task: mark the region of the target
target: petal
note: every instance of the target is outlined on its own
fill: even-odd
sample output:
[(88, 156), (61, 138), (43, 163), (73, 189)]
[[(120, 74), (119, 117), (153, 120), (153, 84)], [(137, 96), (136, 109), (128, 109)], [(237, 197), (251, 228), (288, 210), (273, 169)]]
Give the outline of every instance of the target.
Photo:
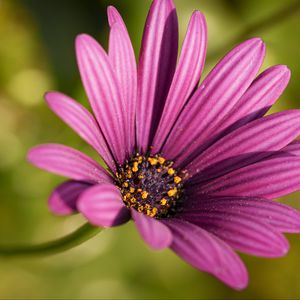
[(126, 141), (125, 143), (126, 134), (125, 105), (119, 89), (118, 82), (107, 55), (98, 43), (91, 37), (85, 34), (81, 34), (76, 39), (76, 52), (78, 64), (82, 80), (88, 97), (97, 120), (108, 144), (115, 158), (120, 165), (124, 162), (126, 154)]
[(228, 214), (228, 216), (233, 215), (239, 218), (249, 219), (255, 219), (261, 223), (266, 223), (270, 225), (280, 232), (289, 232), (293, 233), (300, 232), (300, 212), (286, 205), (273, 201), (268, 200), (261, 198), (239, 197), (213, 197), (203, 198), (195, 197), (195, 199), (189, 199), (181, 215), (182, 216), (187, 219), (191, 218), (201, 222), (206, 222), (206, 218), (211, 219), (218, 215), (220, 216)]
[(178, 22), (175, 8), (172, 0), (154, 0), (150, 9), (145, 26), (142, 43), (138, 68), (138, 91), (137, 114), (137, 143), (141, 152), (146, 152), (153, 138), (154, 132), (158, 124), (164, 105), (170, 85), (172, 80), (176, 65), (178, 46)]
[(109, 6), (107, 9), (107, 13), (109, 25), (110, 27), (115, 23), (119, 23), (122, 28), (126, 31), (127, 31), (126, 26), (121, 16), (116, 8), (112, 6)]
[(135, 146), (135, 115), (137, 91), (137, 69), (134, 51), (125, 25), (121, 17), (114, 8), (110, 7), (108, 11), (111, 29), (110, 31), (109, 44), (109, 57), (116, 74), (122, 94), (124, 98), (126, 107), (126, 122), (128, 126), (126, 134), (128, 147), (128, 153), (132, 153)]
[(159, 125), (153, 143), (153, 153), (159, 153), (162, 145), (175, 122), (180, 112), (184, 106), (190, 95), (197, 85), (199, 81), (204, 66), (207, 44), (207, 31), (205, 18), (201, 12), (195, 11), (192, 16), (188, 27), (185, 39), (183, 43), (179, 60), (170, 89)]
[(280, 96), (286, 87), (290, 79), (290, 71), (285, 65), (278, 65), (269, 68), (259, 75), (256, 79), (230, 112), (225, 117), (222, 121), (218, 130), (222, 136), (254, 120), (263, 116)]
[(227, 212), (211, 211), (198, 211), (196, 210), (187, 214), (183, 214), (183, 218), (187, 221), (197, 225), (205, 229), (214, 234), (227, 243), (236, 250), (253, 255), (265, 257), (279, 257), (285, 255), (288, 250), (288, 243), (282, 234), (266, 223), (250, 216), (240, 215), (234, 211)]
[(197, 157), (187, 168), (191, 177), (195, 176), (194, 181), (205, 180), (222, 175), (231, 171), (253, 163), (271, 155), (273, 151), (280, 150), (296, 138), (300, 133), (300, 110), (291, 110), (273, 114), (263, 118), (254, 121), (245, 125), (225, 136)]
[(34, 147), (30, 150), (28, 154), (28, 159), (31, 163), (40, 168), (58, 175), (69, 177), (75, 180), (81, 181), (85, 181), (93, 183), (106, 182), (112, 182), (112, 178), (107, 171), (96, 162), (84, 154), (74, 149), (63, 145), (55, 144), (45, 144)]
[(247, 89), (253, 80), (261, 65), (263, 60), (265, 49), (264, 45), (260, 39), (255, 38), (247, 41), (241, 44), (224, 57), (209, 74), (189, 101), (181, 113), (169, 136), (167, 141), (162, 150), (166, 157), (172, 160), (176, 160), (176, 166), (183, 166), (203, 150), (200, 146), (212, 135), (215, 129), (220, 125), (223, 118), (233, 107)]
[(81, 137), (97, 151), (101, 156), (107, 164), (111, 170), (115, 171), (116, 169), (115, 163), (106, 142), (98, 125), (92, 114), (86, 109), (81, 105), (69, 97), (61, 93), (57, 92), (48, 92), (45, 96), (46, 101), (50, 108), (54, 112), (67, 124)]
[(246, 287), (248, 282), (248, 278), (247, 271), (243, 263), (235, 252), (224, 242), (212, 234), (195, 225), (182, 220), (170, 220), (164, 222), (169, 226), (172, 231), (173, 237), (173, 242), (170, 248), (174, 251), (183, 259), (194, 267), (206, 272), (210, 273), (231, 287), (237, 289), (242, 289)]
[(80, 212), (86, 217), (88, 221), (94, 225), (102, 227), (110, 227), (120, 225), (126, 222), (130, 219), (130, 212), (123, 203), (119, 189), (115, 185), (111, 184), (99, 184), (89, 189), (80, 196), (77, 207)]
[(275, 199), (300, 189), (300, 161), (299, 157), (287, 156), (283, 153), (259, 162), (237, 170), (223, 176), (217, 178), (204, 185), (195, 185), (193, 188), (195, 193), (202, 194), (210, 194), (226, 196), (234, 195), (235, 196), (264, 197), (262, 198)]
[(69, 215), (77, 211), (77, 202), (80, 195), (89, 188), (92, 186), (88, 183), (76, 181), (68, 181), (61, 184), (53, 191), (48, 200), (48, 204), (50, 211), (57, 215)]
[(297, 141), (294, 141), (282, 149), (280, 152), (285, 152), (291, 154), (291, 155), (300, 156), (300, 142), (299, 140), (295, 140)]
[(172, 236), (171, 232), (167, 226), (162, 223), (162, 222), (151, 217), (149, 217), (143, 214), (138, 212), (134, 209), (132, 209), (132, 216), (139, 232), (141, 236), (148, 245), (152, 248), (156, 250), (161, 250), (171, 245), (172, 240)]

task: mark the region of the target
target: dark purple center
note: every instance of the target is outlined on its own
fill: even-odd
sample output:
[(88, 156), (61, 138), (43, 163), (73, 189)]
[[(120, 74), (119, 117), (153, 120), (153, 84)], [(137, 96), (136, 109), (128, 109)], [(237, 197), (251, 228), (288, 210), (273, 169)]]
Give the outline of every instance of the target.
[(149, 156), (144, 156), (136, 154), (120, 168), (116, 174), (117, 180), (117, 184), (121, 191), (123, 200), (127, 207), (131, 207), (151, 217), (160, 218), (164, 218), (175, 214), (179, 206), (180, 200), (182, 197), (183, 187), (182, 176), (179, 176), (179, 172), (172, 168), (173, 162), (165, 159), (161, 155)]

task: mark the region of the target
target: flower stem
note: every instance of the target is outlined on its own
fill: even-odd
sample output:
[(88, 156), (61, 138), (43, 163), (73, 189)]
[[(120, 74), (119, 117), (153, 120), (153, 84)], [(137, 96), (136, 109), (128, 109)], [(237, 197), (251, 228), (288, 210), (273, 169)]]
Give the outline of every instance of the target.
[(100, 232), (102, 228), (92, 226), (88, 222), (75, 231), (61, 238), (51, 241), (35, 245), (21, 246), (0, 246), (0, 256), (11, 257), (27, 256), (48, 255), (56, 254), (70, 249), (75, 247), (90, 239)]

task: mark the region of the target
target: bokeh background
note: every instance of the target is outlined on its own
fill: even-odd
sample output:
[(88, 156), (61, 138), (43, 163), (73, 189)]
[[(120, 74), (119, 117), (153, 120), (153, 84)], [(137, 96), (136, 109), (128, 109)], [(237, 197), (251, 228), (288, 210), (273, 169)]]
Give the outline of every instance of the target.
[[(75, 62), (74, 39), (78, 33), (86, 32), (95, 36), (107, 47), (108, 28), (105, 8), (110, 4), (115, 5), (123, 15), (138, 55), (144, 21), (150, 4), (150, 0), (0, 0), (0, 245), (32, 244), (57, 238), (73, 231), (86, 221), (80, 216), (56, 217), (47, 211), (47, 198), (53, 187), (63, 179), (34, 168), (26, 162), (26, 152), (31, 146), (46, 142), (60, 142), (82, 150), (96, 157), (94, 153), (46, 107), (43, 98), (44, 91), (57, 89), (71, 95), (87, 106), (87, 101), (81, 85)], [(250, 275), (250, 286), (241, 293), (231, 290), (207, 274), (199, 272), (185, 263), (168, 250), (156, 253), (148, 249), (139, 237), (131, 222), (124, 226), (104, 231), (89, 241), (67, 252), (47, 257), (14, 258), (0, 257), (0, 298), (120, 298), (161, 299), (165, 298), (186, 299), (300, 299), (300, 235), (289, 235), (291, 250), (286, 257), (278, 259), (264, 259), (242, 255), (248, 267)], [(249, 37), (261, 36), (267, 44), (267, 54), (264, 68), (274, 64), (287, 64), (292, 71), (292, 79), (288, 88), (272, 111), (300, 107), (300, 0), (175, 0), (178, 9), (181, 42), (184, 35), (189, 17), (195, 8), (204, 12), (207, 18), (209, 34), (208, 56), (205, 72), (209, 71), (213, 65), (222, 55), (236, 44)], [(300, 209), (299, 192), (281, 200)]]

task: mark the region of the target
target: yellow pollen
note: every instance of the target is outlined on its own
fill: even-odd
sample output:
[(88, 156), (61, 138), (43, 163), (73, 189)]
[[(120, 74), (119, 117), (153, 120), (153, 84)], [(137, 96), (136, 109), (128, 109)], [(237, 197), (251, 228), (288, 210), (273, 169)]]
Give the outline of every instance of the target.
[(135, 188), (131, 187), (130, 188), (130, 193), (134, 193), (135, 192)]
[(138, 162), (139, 164), (142, 163), (143, 159), (142, 156), (138, 156)]
[(164, 198), (160, 200), (160, 204), (164, 206), (165, 204), (166, 206), (167, 200)]
[(137, 191), (138, 192), (142, 192), (142, 189), (138, 188)]
[(173, 168), (169, 168), (168, 171), (169, 176), (170, 175), (174, 175), (175, 171)]
[(129, 193), (128, 192), (125, 196), (126, 199), (129, 198), (127, 199), (131, 198), (131, 194)]
[(136, 198), (132, 197), (130, 200), (131, 203), (136, 203), (137, 199), (136, 201)]
[(148, 217), (149, 216), (151, 215), (151, 210), (148, 209), (146, 213)]
[(138, 170), (138, 162), (134, 162), (133, 165), (132, 170), (133, 172), (137, 172)]
[(159, 169), (158, 167), (157, 172), (160, 173), (161, 171), (160, 167)]
[(152, 214), (151, 212), (150, 216), (153, 217), (157, 214), (158, 210), (155, 206), (152, 210)]
[(148, 192), (144, 191), (142, 193), (142, 198), (145, 199), (148, 197)]
[(128, 187), (129, 186), (128, 182), (124, 182), (123, 185), (123, 187)]
[(130, 178), (132, 177), (132, 173), (129, 169), (127, 172), (127, 177)]
[(158, 161), (160, 164), (164, 164), (164, 163), (166, 160), (162, 157), (158, 157)]
[(181, 177), (177, 176), (174, 177), (174, 182), (177, 184), (181, 182), (182, 181)]
[(143, 206), (139, 206), (138, 209), (139, 212), (142, 212), (144, 208)]
[(158, 163), (158, 159), (149, 157), (148, 160), (149, 161), (151, 165), (156, 165)]
[(139, 179), (143, 179), (144, 177), (144, 175), (139, 175), (138, 177)]
[(168, 196), (171, 197), (175, 195), (176, 195), (177, 191), (177, 188), (176, 187), (172, 189), (167, 192)]
[(146, 204), (145, 206), (145, 210), (146, 208), (147, 210), (151, 208), (152, 207), (148, 204)]

